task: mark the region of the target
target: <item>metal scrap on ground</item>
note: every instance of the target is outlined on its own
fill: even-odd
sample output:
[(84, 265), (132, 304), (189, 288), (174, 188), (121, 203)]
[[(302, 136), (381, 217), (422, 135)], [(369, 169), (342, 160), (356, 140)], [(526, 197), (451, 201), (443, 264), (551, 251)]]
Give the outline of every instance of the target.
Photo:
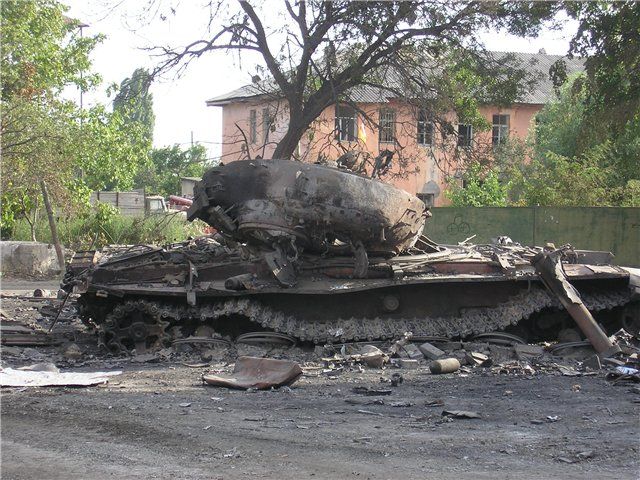
[(5, 368), (0, 370), (0, 387), (34, 387), (67, 386), (75, 387), (92, 386), (107, 383), (110, 377), (122, 374), (122, 371), (100, 372), (60, 372), (55, 366), (53, 369), (47, 366), (37, 370)]
[(254, 388), (262, 390), (274, 387), (287, 386), (292, 385), (303, 373), (298, 363), (291, 361), (265, 358), (245, 357), (240, 357), (236, 362), (232, 375), (203, 375), (203, 381), (210, 385), (239, 389), (245, 389)]

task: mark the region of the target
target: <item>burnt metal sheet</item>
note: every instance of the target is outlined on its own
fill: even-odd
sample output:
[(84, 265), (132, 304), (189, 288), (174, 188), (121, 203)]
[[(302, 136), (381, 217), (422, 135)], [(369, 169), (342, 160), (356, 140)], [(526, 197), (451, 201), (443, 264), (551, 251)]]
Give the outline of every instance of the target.
[(246, 357), (239, 357), (235, 364), (232, 375), (203, 375), (203, 381), (210, 385), (239, 389), (246, 389), (250, 388), (265, 389), (293, 384), (303, 373), (301, 367), (295, 362), (288, 360), (282, 360), (266, 358)]

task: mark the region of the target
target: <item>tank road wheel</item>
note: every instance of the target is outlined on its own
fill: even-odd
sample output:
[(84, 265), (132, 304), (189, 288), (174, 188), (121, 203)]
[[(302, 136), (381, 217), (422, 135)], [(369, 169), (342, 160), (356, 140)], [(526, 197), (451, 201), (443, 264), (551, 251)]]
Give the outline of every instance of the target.
[(140, 300), (135, 301), (128, 301), (121, 305), (116, 306), (106, 318), (104, 323), (100, 327), (100, 344), (105, 346), (110, 351), (115, 354), (130, 353), (142, 354), (148, 351), (162, 348), (168, 341), (166, 330), (169, 325), (169, 319), (168, 312), (164, 311), (158, 304)]

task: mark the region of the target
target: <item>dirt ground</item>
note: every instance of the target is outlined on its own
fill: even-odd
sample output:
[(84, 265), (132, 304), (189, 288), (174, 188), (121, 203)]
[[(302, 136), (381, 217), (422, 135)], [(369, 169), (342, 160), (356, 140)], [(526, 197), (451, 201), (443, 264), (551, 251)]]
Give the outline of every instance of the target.
[[(138, 478), (230, 479), (254, 477), (287, 479), (330, 478), (551, 479), (640, 479), (640, 388), (635, 384), (607, 382), (604, 372), (567, 376), (551, 368), (507, 372), (480, 368), (444, 375), (431, 375), (424, 360), (417, 369), (387, 367), (379, 369), (350, 365), (330, 372), (309, 347), (278, 354), (299, 361), (305, 373), (293, 387), (270, 391), (240, 391), (202, 385), (201, 376), (208, 371), (231, 372), (232, 360), (208, 362), (204, 368), (185, 365), (197, 363), (174, 357), (154, 363), (138, 363), (133, 359), (104, 357), (92, 350), (96, 338), (69, 320), (56, 327), (62, 343), (57, 346), (3, 349), (2, 367), (17, 367), (41, 361), (52, 361), (64, 371), (125, 370), (103, 386), (84, 388), (2, 388), (1, 423), (1, 479)], [(17, 298), (3, 298), (2, 309), (6, 318), (20, 317), (46, 329), (51, 320), (39, 318), (34, 302)], [(443, 410), (476, 411), (481, 418), (457, 419), (443, 416)], [(80, 359), (68, 359), (62, 354), (72, 340), (84, 352)], [(364, 395), (353, 390), (359, 386), (392, 391), (387, 395)], [(3, 294), (15, 293), (19, 286), (30, 292), (34, 285), (3, 283)], [(389, 382), (393, 374), (401, 374), (404, 382), (393, 388)]]

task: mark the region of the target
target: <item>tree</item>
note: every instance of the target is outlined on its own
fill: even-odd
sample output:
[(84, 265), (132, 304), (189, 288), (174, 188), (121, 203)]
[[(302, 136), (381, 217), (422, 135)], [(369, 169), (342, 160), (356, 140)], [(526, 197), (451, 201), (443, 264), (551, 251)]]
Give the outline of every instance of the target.
[(640, 122), (629, 122), (621, 135), (611, 134), (603, 139), (596, 135), (583, 138), (582, 133), (588, 120), (585, 113), (585, 102), (588, 96), (587, 85), (583, 77), (579, 76), (561, 88), (557, 100), (546, 105), (537, 115), (535, 126), (526, 145), (510, 150), (508, 155), (496, 155), (496, 163), (502, 172), (502, 176), (511, 179), (509, 195), (510, 203), (520, 205), (565, 206), (640, 206), (640, 172), (637, 167), (640, 156)]
[(178, 145), (151, 150), (151, 161), (148, 167), (140, 171), (136, 180), (136, 186), (157, 194), (166, 195), (174, 195), (180, 193), (180, 177), (201, 177), (209, 166), (206, 150), (204, 146), (196, 144), (184, 150)]
[[(98, 36), (81, 38), (78, 34), (78, 22), (63, 16), (67, 8), (53, 0), (26, 1), (8, 0), (0, 3), (1, 23), (3, 46), (0, 66), (3, 74), (1, 103), (2, 117), (0, 125), (3, 147), (2, 201), (3, 205), (2, 225), (4, 236), (16, 215), (22, 215), (33, 225), (37, 218), (42, 193), (46, 190), (59, 205), (67, 204), (75, 191), (73, 151), (75, 121), (79, 114), (73, 104), (58, 99), (58, 95), (65, 86), (74, 85), (80, 88), (88, 88), (98, 80), (97, 76), (88, 74), (89, 54), (102, 37)], [(6, 213), (7, 208), (16, 209), (11, 213)], [(33, 227), (32, 238), (36, 239)]]
[[(586, 74), (582, 80), (586, 93), (584, 100), (586, 126), (590, 137), (597, 136), (599, 140), (613, 136), (623, 135), (628, 124), (636, 121), (640, 111), (640, 80), (638, 73), (640, 66), (640, 3), (633, 1), (620, 1), (616, 2), (567, 2), (566, 11), (579, 22), (579, 28), (570, 45), (570, 56), (584, 57)], [(561, 85), (567, 81), (565, 63), (561, 60), (551, 70), (557, 84)], [(583, 89), (582, 85), (576, 84), (577, 89)]]
[[(1, 131), (3, 142), (3, 170), (2, 181), (3, 209), (13, 204), (14, 216), (19, 215), (24, 217), (32, 228), (32, 240), (36, 241), (34, 229), (42, 203), (42, 182), (45, 182), (52, 201), (59, 205), (70, 207), (78, 198), (75, 194), (82, 190), (75, 177), (75, 146), (77, 142), (77, 126), (74, 114), (76, 107), (68, 103), (37, 98), (27, 99), (19, 97), (3, 101), (3, 111)], [(2, 223), (3, 229), (11, 228), (11, 224)]]
[(449, 187), (445, 192), (445, 196), (451, 201), (451, 205), (455, 207), (471, 206), (475, 207), (488, 206), (507, 206), (508, 200), (508, 194), (510, 186), (508, 182), (504, 183), (500, 181), (498, 168), (484, 166), (476, 162), (469, 165), (462, 176), (462, 185), (454, 178), (449, 179)]
[(17, 97), (28, 98), (50, 92), (57, 93), (70, 84), (86, 89), (97, 83), (98, 77), (87, 72), (90, 66), (89, 54), (104, 37), (100, 35), (83, 37), (79, 35), (79, 22), (63, 15), (68, 8), (54, 0), (3, 0), (0, 4), (0, 18), (2, 33), (2, 99), (6, 100)]
[(520, 35), (536, 34), (544, 20), (550, 18), (558, 8), (556, 4), (544, 2), (483, 2), (431, 1), (409, 2), (298, 1), (294, 4), (287, 0), (278, 10), (271, 3), (255, 6), (247, 1), (240, 1), (237, 7), (224, 2), (213, 4), (209, 25), (216, 25), (218, 19), (224, 17), (220, 29), (209, 29), (209, 36), (195, 41), (183, 48), (161, 47), (159, 53), (165, 57), (155, 73), (171, 68), (183, 68), (192, 60), (208, 52), (217, 50), (260, 53), (264, 63), (261, 75), (256, 75), (256, 89), (266, 95), (283, 101), (288, 114), (288, 128), (274, 150), (274, 158), (291, 158), (307, 129), (328, 106), (344, 101), (354, 106), (353, 93), (356, 88), (368, 88), (383, 94), (401, 95), (408, 100), (426, 100), (424, 107), (431, 109), (430, 115), (440, 119), (445, 132), (453, 133), (445, 114), (453, 110), (477, 121), (477, 99), (498, 92), (503, 103), (513, 101), (522, 88), (514, 80), (522, 80), (521, 70), (506, 58), (497, 59), (486, 52), (476, 39), (477, 30), (488, 28), (502, 29)]
[(153, 99), (149, 89), (151, 82), (151, 77), (146, 69), (138, 68), (133, 73), (131, 77), (123, 80), (113, 101), (113, 111), (120, 113), (127, 123), (137, 123), (143, 126), (145, 135), (150, 143), (153, 139), (153, 133), (155, 121), (155, 116), (153, 110)]
[(126, 113), (118, 110), (109, 113), (104, 106), (97, 106), (83, 113), (83, 119), (82, 128), (78, 130), (76, 155), (78, 166), (83, 172), (83, 182), (91, 190), (128, 190), (133, 188), (138, 172), (145, 169), (149, 164), (149, 152), (151, 148), (151, 140), (148, 136), (147, 126), (140, 122), (131, 122)]

